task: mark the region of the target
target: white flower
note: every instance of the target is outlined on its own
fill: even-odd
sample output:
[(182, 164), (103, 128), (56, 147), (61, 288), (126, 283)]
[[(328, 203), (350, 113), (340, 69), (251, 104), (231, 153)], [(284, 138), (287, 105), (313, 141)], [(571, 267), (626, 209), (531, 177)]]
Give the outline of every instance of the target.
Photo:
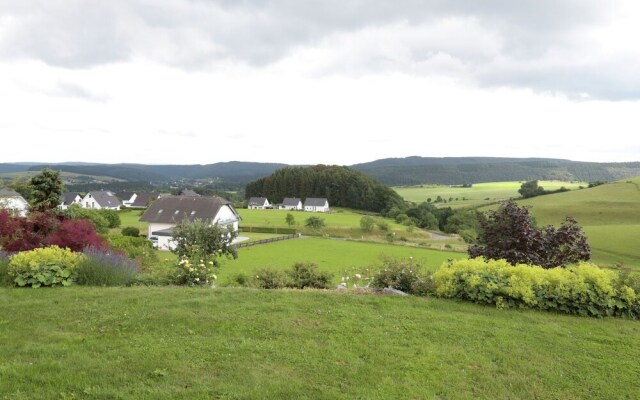
[(362, 278), (361, 274), (355, 274), (355, 278), (357, 279), (361, 279)]
[(343, 281), (344, 283), (345, 279), (344, 275), (341, 279), (342, 283)]
[(199, 282), (200, 279), (197, 277), (195, 279), (196, 282)]
[(217, 280), (217, 276), (214, 274), (211, 275), (211, 276), (213, 280)]

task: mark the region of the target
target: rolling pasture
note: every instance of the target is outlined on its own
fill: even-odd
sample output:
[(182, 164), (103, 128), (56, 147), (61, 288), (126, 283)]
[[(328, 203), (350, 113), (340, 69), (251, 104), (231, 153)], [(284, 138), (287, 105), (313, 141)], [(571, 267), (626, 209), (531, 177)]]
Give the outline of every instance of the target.
[(636, 178), (607, 184), (587, 189), (544, 196), (519, 201), (520, 204), (531, 206), (531, 212), (539, 225), (559, 225), (567, 215), (575, 218), (584, 229), (586, 233), (593, 252), (593, 260), (598, 263), (606, 265), (613, 265), (620, 263), (638, 270), (640, 265), (640, 178)]
[(47, 290), (0, 289), (0, 339), (9, 345), (0, 346), (0, 398), (7, 399), (186, 399), (568, 399), (637, 399), (640, 393), (638, 384), (640, 347), (639, 322), (620, 319), (593, 319), (524, 310), (503, 310), (466, 303), (428, 298), (371, 296), (324, 291), (219, 289), (172, 287), (99, 288), (71, 287)]
[[(393, 189), (402, 196), (405, 200), (418, 203), (426, 202), (429, 197), (434, 202), (439, 195), (448, 202), (442, 205), (454, 208), (467, 207), (474, 207), (493, 202), (519, 197), (518, 190), (523, 182), (513, 181), (515, 182), (494, 182), (473, 184), (471, 188), (453, 187), (442, 185), (425, 185), (406, 187), (394, 187)], [(581, 186), (588, 187), (588, 183), (582, 182), (544, 181), (539, 181), (539, 185), (546, 190), (556, 190), (562, 187), (572, 190), (577, 189)], [(450, 197), (454, 200), (449, 201)]]

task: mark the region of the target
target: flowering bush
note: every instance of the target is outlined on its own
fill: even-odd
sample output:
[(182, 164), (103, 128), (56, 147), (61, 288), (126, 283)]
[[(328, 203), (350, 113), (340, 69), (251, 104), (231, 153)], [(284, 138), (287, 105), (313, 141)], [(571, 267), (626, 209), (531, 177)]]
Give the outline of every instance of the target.
[(174, 281), (176, 284), (193, 286), (202, 285), (214, 285), (217, 277), (213, 272), (214, 265), (213, 261), (206, 262), (203, 260), (199, 260), (199, 262), (193, 262), (186, 258), (182, 258), (178, 264), (178, 266)]
[(411, 258), (407, 260), (399, 260), (387, 258), (383, 260), (383, 266), (378, 273), (373, 276), (370, 286), (376, 288), (384, 288), (388, 287), (402, 291), (406, 293), (424, 296), (434, 292), (433, 282), (430, 273), (424, 274), (421, 271), (421, 265), (416, 262)]
[(28, 286), (36, 288), (43, 286), (69, 286), (75, 281), (75, 271), (81, 260), (82, 254), (76, 253), (68, 249), (62, 249), (56, 246), (52, 246), (47, 248), (39, 248), (29, 251), (20, 252), (11, 256), (8, 269), (8, 274), (12, 279), (14, 284), (21, 287)]
[(132, 260), (125, 255), (117, 253), (111, 250), (107, 250), (94, 248), (88, 248), (83, 251), (84, 256), (80, 262), (76, 271), (77, 283), (82, 285), (103, 286), (122, 286), (131, 284), (138, 272), (138, 266), (136, 261)]
[(373, 278), (371, 269), (367, 267), (368, 268), (360, 269), (353, 268), (350, 270), (344, 270), (341, 279), (342, 284), (347, 287), (360, 288), (364, 288), (369, 287)]

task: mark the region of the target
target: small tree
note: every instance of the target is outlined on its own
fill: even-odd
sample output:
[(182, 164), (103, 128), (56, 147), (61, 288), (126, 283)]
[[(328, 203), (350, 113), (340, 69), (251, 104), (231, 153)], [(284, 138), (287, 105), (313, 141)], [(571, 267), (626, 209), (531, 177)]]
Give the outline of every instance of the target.
[(291, 213), (287, 213), (285, 220), (288, 226), (292, 226), (296, 224), (295, 218)]
[(523, 198), (529, 198), (537, 196), (547, 194), (543, 187), (539, 186), (537, 179), (532, 181), (528, 181), (523, 183), (518, 191)]
[(41, 173), (31, 178), (30, 183), (32, 190), (32, 209), (39, 211), (43, 211), (56, 208), (60, 203), (60, 199), (63, 193), (63, 184), (60, 176), (60, 172), (46, 168), (41, 171)]
[(204, 221), (196, 219), (192, 221), (185, 221), (181, 222), (174, 228), (173, 233), (174, 247), (172, 251), (180, 258), (185, 258), (190, 259), (194, 262), (198, 262), (201, 260), (208, 266), (210, 265), (216, 268), (220, 266), (219, 258), (224, 256), (228, 258), (238, 258), (237, 250), (232, 245), (233, 240), (237, 237), (237, 232), (229, 227), (223, 227), (216, 224), (212, 225)]
[(369, 232), (373, 231), (375, 225), (375, 221), (372, 217), (368, 216), (363, 216), (360, 221), (360, 226), (363, 232)]
[(477, 257), (481, 256), (487, 259), (504, 259), (513, 264), (520, 263), (538, 265), (545, 268), (552, 268), (590, 259), (591, 253), (587, 240), (574, 218), (567, 217), (561, 227), (557, 229), (552, 226), (548, 226), (542, 229), (535, 227), (527, 207), (519, 207), (514, 200), (509, 200), (502, 203), (498, 211), (488, 211), (488, 218), (480, 222), (480, 232), (478, 240), (483, 245), (474, 245), (469, 248), (468, 253), (470, 257)]
[(324, 219), (317, 217), (313, 216), (308, 218), (305, 222), (305, 226), (309, 227), (313, 229), (320, 229), (324, 227), (325, 225)]

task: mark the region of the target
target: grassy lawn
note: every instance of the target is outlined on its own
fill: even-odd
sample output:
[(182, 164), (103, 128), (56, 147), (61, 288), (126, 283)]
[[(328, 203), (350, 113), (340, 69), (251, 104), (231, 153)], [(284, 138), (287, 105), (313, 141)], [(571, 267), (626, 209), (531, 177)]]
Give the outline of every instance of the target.
[(302, 238), (286, 241), (278, 242), (239, 249), (239, 257), (235, 260), (224, 260), (219, 277), (219, 282), (223, 285), (228, 284), (234, 275), (241, 273), (251, 275), (257, 270), (267, 267), (282, 270), (289, 269), (297, 262), (312, 262), (317, 264), (320, 270), (333, 272), (336, 284), (345, 270), (353, 268), (363, 268), (374, 265), (380, 265), (382, 255), (397, 258), (407, 258), (412, 257), (429, 269), (435, 269), (448, 259), (464, 258), (467, 254), (395, 245), (317, 238)]
[[(452, 187), (441, 185), (426, 185), (410, 187), (394, 187), (393, 189), (401, 195), (405, 200), (418, 203), (426, 202), (428, 197), (435, 201), (439, 195), (448, 202), (442, 206), (449, 206), (453, 208), (466, 207), (474, 207), (491, 202), (498, 201), (520, 196), (518, 192), (522, 182), (515, 182), (497, 182), (473, 184), (471, 188)], [(563, 186), (569, 189), (577, 189), (581, 186), (589, 186), (584, 182), (544, 181), (539, 181), (539, 185), (543, 187), (547, 190), (556, 190)], [(453, 198), (453, 201), (449, 202), (449, 198)]]
[[(298, 227), (303, 227), (307, 218), (314, 216), (324, 219), (327, 227), (335, 228), (360, 229), (360, 221), (364, 214), (360, 214), (349, 210), (342, 209), (338, 209), (331, 213), (318, 213), (302, 211), (272, 210), (259, 210), (239, 209), (238, 212), (242, 218), (240, 225), (244, 226), (279, 227), (288, 227), (285, 221), (286, 215), (290, 212), (294, 217)], [(390, 229), (401, 230), (406, 230), (406, 226), (397, 223), (393, 220), (380, 217), (373, 217), (377, 219), (383, 220), (389, 224)]]
[(311, 291), (265, 291), (244, 289), (130, 288), (73, 288), (41, 290), (0, 289), (0, 342), (0, 399), (103, 399), (108, 398), (207, 399), (637, 399), (640, 394), (640, 326), (638, 322), (615, 319), (600, 320), (520, 310), (505, 310), (434, 299), (369, 296)]

